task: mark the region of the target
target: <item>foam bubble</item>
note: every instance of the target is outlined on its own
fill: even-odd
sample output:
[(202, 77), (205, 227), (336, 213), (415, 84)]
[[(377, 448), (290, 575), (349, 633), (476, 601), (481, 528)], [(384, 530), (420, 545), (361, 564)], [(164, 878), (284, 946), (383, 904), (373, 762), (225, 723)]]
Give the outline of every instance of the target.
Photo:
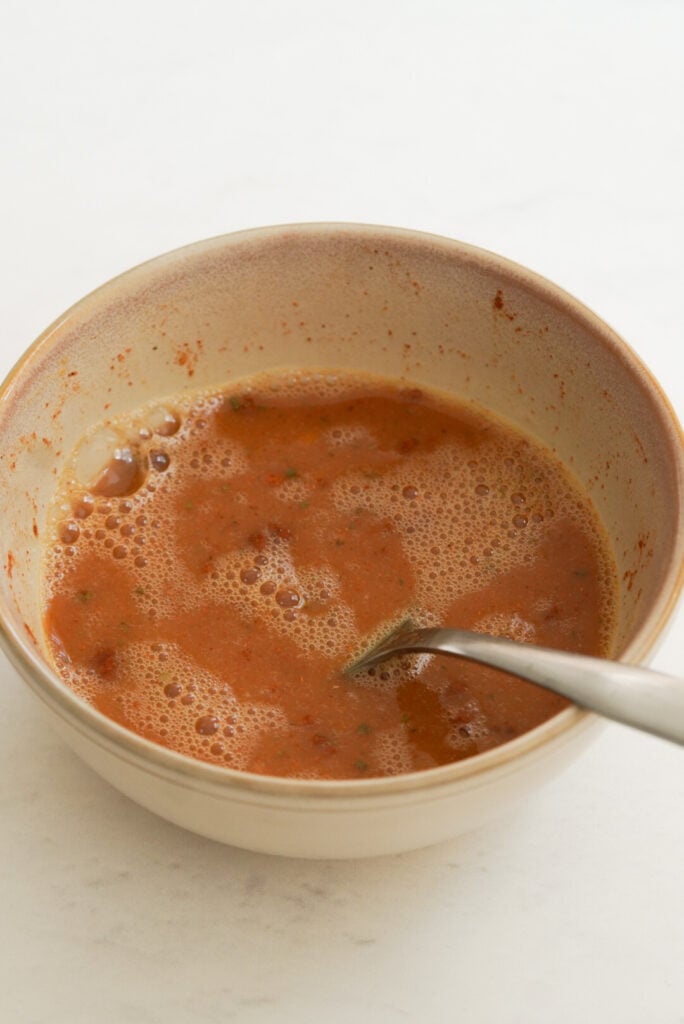
[(522, 643), (535, 643), (537, 639), (537, 630), (534, 625), (515, 613), (511, 614), (496, 613), (479, 618), (474, 627), (476, 631), (503, 637)]
[(382, 730), (375, 738), (374, 751), (379, 771), (388, 776), (411, 772), (413, 765), (413, 757), (406, 729), (402, 724), (389, 729)]
[[(200, 667), (175, 644), (141, 643), (129, 644), (117, 654), (121, 674), (138, 681), (135, 689), (122, 689), (117, 695), (120, 710), (132, 729), (143, 734), (151, 732), (161, 737), (166, 745), (208, 761), (243, 769), (248, 766), (250, 754), (264, 732), (272, 734), (287, 727), (287, 720), (278, 708), (264, 704), (241, 704), (224, 676), (216, 676)], [(59, 666), (69, 684), (79, 696), (96, 704), (102, 683), (96, 673), (64, 662)]]

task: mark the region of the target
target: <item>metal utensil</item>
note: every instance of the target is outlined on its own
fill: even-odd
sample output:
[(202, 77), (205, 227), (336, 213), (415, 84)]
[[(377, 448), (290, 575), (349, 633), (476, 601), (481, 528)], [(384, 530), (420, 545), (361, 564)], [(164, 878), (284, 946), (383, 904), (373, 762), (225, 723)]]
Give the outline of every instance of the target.
[(605, 717), (684, 745), (684, 680), (641, 667), (589, 656), (555, 650), (455, 628), (418, 628), (404, 622), (376, 645), (349, 664), (345, 670), (346, 676), (370, 668), (396, 655), (410, 653), (447, 654), (496, 668), (537, 684)]

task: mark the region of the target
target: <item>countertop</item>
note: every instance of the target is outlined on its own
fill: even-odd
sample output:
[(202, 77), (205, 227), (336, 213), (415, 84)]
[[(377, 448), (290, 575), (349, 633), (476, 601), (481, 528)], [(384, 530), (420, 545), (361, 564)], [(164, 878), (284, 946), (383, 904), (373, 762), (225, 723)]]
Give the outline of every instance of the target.
[[(684, 412), (681, 299), (684, 294), (684, 131), (682, 127), (684, 6), (676, 2), (475, 3), (406, 2), (152, 2), (29, 4), (2, 4), (0, 254), (3, 288), (0, 372), (5, 373), (39, 332), (81, 295), (132, 264), (196, 239), (254, 225), (322, 219), (396, 224), (464, 239), (528, 265), (577, 295), (621, 333), (664, 385), (676, 410)], [(0, 1020), (9, 1024), (170, 1024), (442, 1021), (667, 1024), (684, 1021), (684, 753), (673, 745), (608, 724), (585, 755), (525, 806), (470, 835), (431, 849), (369, 861), (307, 862), (268, 857), (221, 846), (164, 823), (117, 793), (77, 760), (49, 728), (41, 708), (3, 659), (0, 749)], [(684, 611), (680, 608), (653, 664), (664, 671), (682, 672)]]

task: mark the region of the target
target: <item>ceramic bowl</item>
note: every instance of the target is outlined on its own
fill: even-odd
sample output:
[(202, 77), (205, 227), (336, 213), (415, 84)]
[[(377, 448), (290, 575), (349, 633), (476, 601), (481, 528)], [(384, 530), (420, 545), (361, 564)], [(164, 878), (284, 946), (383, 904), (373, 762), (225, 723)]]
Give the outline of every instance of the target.
[(475, 827), (549, 780), (581, 751), (595, 730), (597, 718), (572, 706), (513, 742), (459, 763), (391, 778), (332, 782), (262, 777), (193, 761), (128, 732), (77, 698), (55, 675), (46, 652), (39, 593), (46, 510), (66, 455), (91, 424), (171, 393), (230, 382), (248, 373), (283, 367), (354, 368), (439, 387), (496, 412), (556, 451), (592, 496), (612, 542), (621, 580), (616, 656), (635, 663), (647, 660), (673, 609), (682, 580), (682, 440), (676, 420), (659, 387), (627, 345), (589, 310), (549, 282), (502, 258), (455, 241), (399, 229), (333, 224), (256, 229), (202, 242), (161, 257), (125, 273), (77, 303), (36, 341), (5, 380), (0, 399), (0, 544), (4, 569), (0, 582), (1, 641), (7, 656), (44, 704), (56, 728), (79, 756), (122, 792), (166, 819), (213, 839), (259, 851), (309, 857), (352, 857), (401, 851), (434, 843)]

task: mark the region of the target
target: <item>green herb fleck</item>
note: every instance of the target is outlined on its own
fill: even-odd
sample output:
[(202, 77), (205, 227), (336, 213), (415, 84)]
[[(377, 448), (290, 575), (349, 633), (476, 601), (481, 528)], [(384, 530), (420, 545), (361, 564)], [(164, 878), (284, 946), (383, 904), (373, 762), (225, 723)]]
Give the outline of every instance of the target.
[(404, 586), (405, 581), (404, 580), (403, 578), (399, 578), (398, 581), (400, 586)]
[(403, 713), (401, 717), (401, 720), (402, 724), (407, 724), (410, 720), (410, 715), (407, 713)]
[(357, 732), (362, 735), (368, 735), (371, 731), (371, 727), (367, 723), (363, 722), (358, 725)]
[(295, 478), (299, 475), (296, 469), (292, 467), (289, 467), (285, 469), (284, 475), (286, 479), (290, 479)]
[(129, 629), (131, 628), (130, 623), (126, 622), (127, 621), (123, 621), (119, 623), (119, 628), (125, 633), (126, 633), (131, 630)]
[(308, 500), (304, 500), (300, 502), (299, 501), (298, 505), (300, 509), (304, 510), (308, 508), (309, 506), (309, 502)]
[(77, 600), (82, 603), (86, 603), (90, 601), (92, 597), (92, 592), (88, 590), (78, 590), (75, 595)]
[(580, 569), (578, 570), (574, 570), (574, 575), (579, 578), (585, 578), (589, 577), (590, 573), (588, 569)]
[(241, 397), (237, 395), (231, 395), (229, 398), (229, 402), (230, 406), (233, 411), (239, 411), (243, 406), (243, 401)]
[(354, 763), (354, 768), (359, 772), (365, 772), (368, 768), (368, 764), (364, 760), (360, 759)]
[(184, 506), (186, 510), (193, 510), (194, 508), (194, 503), (189, 500), (185, 502), (185, 506)]

